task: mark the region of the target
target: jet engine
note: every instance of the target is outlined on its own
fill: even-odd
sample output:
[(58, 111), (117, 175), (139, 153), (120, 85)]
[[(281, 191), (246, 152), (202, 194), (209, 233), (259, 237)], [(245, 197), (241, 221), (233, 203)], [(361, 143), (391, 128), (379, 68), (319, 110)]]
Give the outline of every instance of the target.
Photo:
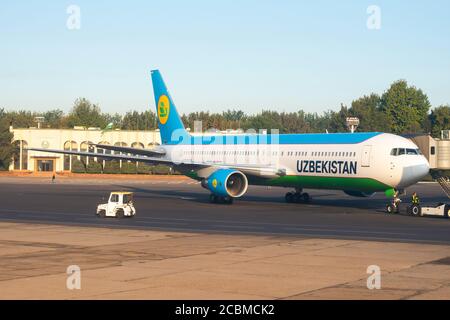
[(248, 185), (248, 181), (246, 176), (241, 172), (236, 170), (230, 169), (219, 169), (211, 174), (208, 178), (202, 181), (202, 186), (207, 189), (211, 191), (214, 195), (222, 197), (226, 197), (237, 198), (242, 196), (247, 191)]

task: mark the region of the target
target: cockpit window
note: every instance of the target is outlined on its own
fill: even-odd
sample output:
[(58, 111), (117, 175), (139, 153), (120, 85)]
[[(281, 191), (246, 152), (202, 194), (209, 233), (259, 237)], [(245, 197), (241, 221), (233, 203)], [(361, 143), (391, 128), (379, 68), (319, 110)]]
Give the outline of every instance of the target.
[(390, 154), (393, 156), (406, 155), (420, 155), (422, 154), (420, 150), (421, 149), (411, 149), (399, 148), (395, 148), (393, 149), (392, 149)]

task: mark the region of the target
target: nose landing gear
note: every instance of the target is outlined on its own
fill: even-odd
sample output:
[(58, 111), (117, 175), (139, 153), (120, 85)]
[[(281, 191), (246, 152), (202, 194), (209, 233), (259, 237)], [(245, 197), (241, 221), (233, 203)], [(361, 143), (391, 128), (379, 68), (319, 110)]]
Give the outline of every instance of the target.
[(285, 198), (286, 202), (289, 203), (309, 203), (311, 200), (311, 198), (309, 194), (308, 193), (304, 193), (303, 194), (302, 189), (297, 188), (296, 187), (295, 192), (290, 192), (286, 193)]
[(399, 213), (400, 209), (400, 205), (402, 201), (399, 197), (399, 192), (400, 191), (396, 190), (393, 197), (392, 202), (386, 205), (386, 212), (389, 214)]

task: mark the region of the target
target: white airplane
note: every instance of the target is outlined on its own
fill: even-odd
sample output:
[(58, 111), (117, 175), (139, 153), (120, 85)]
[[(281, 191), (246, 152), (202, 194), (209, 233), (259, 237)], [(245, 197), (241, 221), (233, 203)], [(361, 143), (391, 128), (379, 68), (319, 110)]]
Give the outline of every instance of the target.
[(112, 160), (125, 160), (170, 165), (183, 174), (201, 182), (202, 186), (211, 192), (210, 202), (232, 203), (234, 198), (239, 198), (245, 194), (249, 185), (276, 186), (294, 188), (295, 192), (288, 192), (285, 197), (287, 202), (309, 202), (310, 196), (302, 189), (330, 189), (341, 190), (351, 196), (368, 197), (377, 192), (384, 192), (389, 198), (422, 179), (429, 171), (429, 163), (414, 143), (407, 139), (396, 135), (378, 132), (358, 133), (284, 134), (262, 134), (250, 133), (234, 135), (201, 135), (189, 134), (185, 129), (174, 103), (158, 70), (153, 70), (151, 74), (162, 144), (159, 148), (151, 150), (95, 144), (97, 148), (121, 152), (123, 154), (112, 154), (44, 149), (29, 149), (37, 151), (95, 157)]

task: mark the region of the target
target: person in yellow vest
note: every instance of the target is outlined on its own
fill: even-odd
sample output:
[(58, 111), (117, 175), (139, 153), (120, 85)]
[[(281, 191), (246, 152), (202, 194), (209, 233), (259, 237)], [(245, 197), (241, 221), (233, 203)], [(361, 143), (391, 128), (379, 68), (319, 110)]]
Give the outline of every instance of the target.
[(412, 205), (420, 205), (420, 201), (419, 197), (418, 197), (416, 192), (415, 191), (412, 195)]

